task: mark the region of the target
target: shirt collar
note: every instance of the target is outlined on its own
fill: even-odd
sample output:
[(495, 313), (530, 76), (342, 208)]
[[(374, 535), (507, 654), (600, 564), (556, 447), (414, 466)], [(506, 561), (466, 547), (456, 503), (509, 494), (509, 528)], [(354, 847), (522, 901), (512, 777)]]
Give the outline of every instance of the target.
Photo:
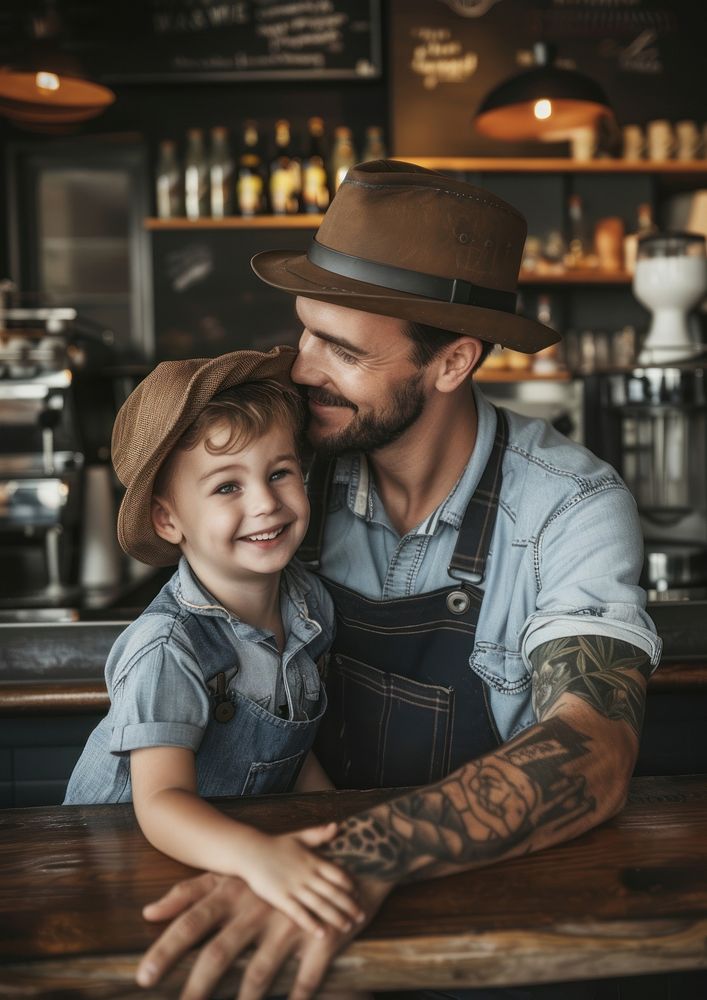
[[(240, 621), (237, 616), (226, 610), (201, 583), (194, 573), (186, 558), (182, 556), (179, 562), (177, 574), (178, 579), (175, 594), (179, 603), (189, 611), (199, 614), (226, 617), (234, 621)], [(302, 576), (294, 572), (287, 566), (282, 573), (281, 591), (292, 601), (301, 617), (310, 618), (305, 595), (312, 589)]]
[[(434, 535), (441, 520), (458, 529), (461, 525), (466, 508), (478, 485), (492, 450), (496, 432), (497, 417), (495, 408), (485, 397), (477, 385), (472, 380), (472, 388), (477, 414), (477, 432), (475, 445), (470, 459), (457, 482), (447, 497), (412, 533), (422, 535)], [(375, 520), (388, 520), (377, 493), (366, 456), (361, 452), (340, 457), (337, 461), (334, 474), (334, 484), (347, 486), (347, 506), (354, 515), (368, 522)]]

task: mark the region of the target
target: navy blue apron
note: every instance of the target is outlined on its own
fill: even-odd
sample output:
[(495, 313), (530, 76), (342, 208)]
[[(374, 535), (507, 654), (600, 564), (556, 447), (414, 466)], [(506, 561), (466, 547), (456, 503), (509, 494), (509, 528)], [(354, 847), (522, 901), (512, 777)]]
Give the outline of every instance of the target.
[[(396, 787), (434, 783), (469, 760), (495, 749), (502, 742), (493, 722), (486, 685), (469, 665), (484, 593), (476, 584), (482, 582), (500, 494), (507, 427), (505, 415), (498, 410), (497, 431), (492, 451), (476, 491), (466, 509), (448, 571), (455, 584), (408, 598), (375, 601), (323, 576), (336, 607), (336, 637), (330, 657), (326, 681), (328, 708), (319, 729), (314, 750), (336, 788)], [(309, 531), (298, 556), (312, 568), (317, 568), (334, 462), (326, 464), (315, 461), (308, 480), (312, 514)]]

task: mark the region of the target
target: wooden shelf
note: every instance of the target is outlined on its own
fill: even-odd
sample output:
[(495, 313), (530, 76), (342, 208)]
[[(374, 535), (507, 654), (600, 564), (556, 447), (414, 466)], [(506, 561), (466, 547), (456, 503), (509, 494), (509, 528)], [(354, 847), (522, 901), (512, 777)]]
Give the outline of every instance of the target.
[(707, 175), (707, 159), (688, 161), (669, 160), (665, 161), (641, 160), (631, 161), (619, 159), (574, 160), (570, 158), (512, 157), (406, 157), (396, 156), (395, 159), (411, 162), (429, 169), (471, 172), (548, 173), (609, 173), (677, 175)]
[(633, 275), (628, 271), (612, 271), (597, 269), (577, 269), (556, 273), (549, 273), (521, 270), (519, 278), (519, 285), (605, 285), (609, 284), (626, 285), (632, 283)]
[(531, 370), (493, 369), (486, 370), (483, 366), (473, 377), (477, 382), (493, 383), (513, 383), (535, 381), (568, 382), (572, 380), (569, 372), (562, 370), (552, 373), (538, 373)]
[(231, 229), (256, 229), (271, 228), (275, 229), (290, 228), (314, 229), (318, 227), (323, 219), (323, 215), (317, 214), (300, 214), (287, 216), (278, 216), (268, 215), (247, 217), (237, 216), (231, 216), (223, 218), (209, 218), (191, 219), (183, 218), (165, 219), (150, 217), (144, 220), (144, 228), (151, 231), (170, 230)]

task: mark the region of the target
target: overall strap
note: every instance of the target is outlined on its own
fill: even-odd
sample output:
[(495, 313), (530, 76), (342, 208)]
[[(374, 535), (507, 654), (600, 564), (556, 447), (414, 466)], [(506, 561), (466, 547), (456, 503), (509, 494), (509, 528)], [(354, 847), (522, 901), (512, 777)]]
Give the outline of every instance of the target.
[(488, 552), (496, 518), (502, 481), (502, 464), (508, 437), (508, 426), (505, 411), (495, 407), (497, 416), (496, 433), (492, 450), (479, 483), (467, 506), (459, 533), (458, 539), (448, 570), (450, 577), (477, 585), (483, 580)]
[(298, 559), (309, 568), (314, 570), (319, 569), (330, 490), (336, 463), (336, 459), (326, 460), (315, 456), (309, 470), (307, 478), (307, 491), (311, 508), (310, 520), (306, 534), (297, 552)]
[[(503, 410), (496, 408), (497, 426), (493, 447), (479, 484), (466, 509), (459, 533), (459, 537), (449, 567), (449, 573), (452, 578), (476, 584), (482, 581), (489, 547), (494, 528), (502, 480), (502, 463), (508, 436), (507, 419)], [(311, 515), (308, 530), (297, 554), (299, 559), (310, 568), (315, 569), (319, 567), (329, 496), (336, 460), (323, 460), (315, 456), (307, 480), (307, 488), (311, 506)]]

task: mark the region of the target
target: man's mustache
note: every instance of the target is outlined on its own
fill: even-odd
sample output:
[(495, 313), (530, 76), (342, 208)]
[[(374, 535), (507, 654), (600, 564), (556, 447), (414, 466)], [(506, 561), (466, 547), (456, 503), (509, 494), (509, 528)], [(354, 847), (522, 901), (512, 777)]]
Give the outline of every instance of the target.
[(335, 396), (323, 390), (310, 388), (307, 393), (309, 399), (320, 405), (327, 406), (351, 408), (355, 413), (358, 409), (355, 404), (344, 397)]

